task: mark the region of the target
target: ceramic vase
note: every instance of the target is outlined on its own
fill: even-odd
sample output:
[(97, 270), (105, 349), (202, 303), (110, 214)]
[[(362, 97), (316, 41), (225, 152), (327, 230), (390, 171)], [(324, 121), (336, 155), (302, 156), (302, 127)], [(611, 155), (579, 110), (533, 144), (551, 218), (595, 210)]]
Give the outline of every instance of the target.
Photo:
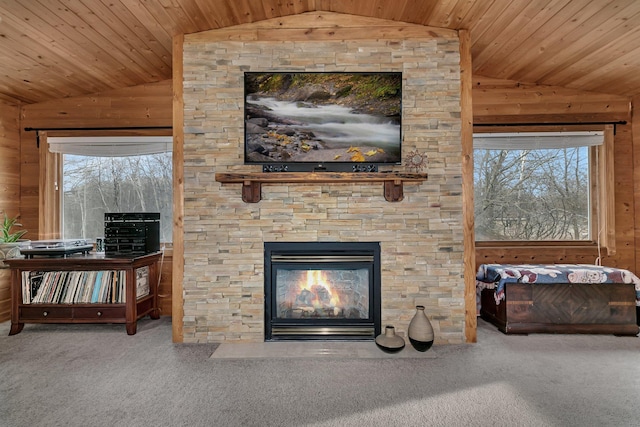
[(375, 342), (378, 347), (382, 350), (389, 353), (394, 353), (399, 351), (403, 349), (405, 345), (405, 341), (402, 337), (395, 334), (395, 330), (394, 326), (387, 325), (384, 332), (376, 337)]
[(425, 307), (419, 304), (416, 308), (416, 312), (409, 325), (408, 330), (408, 336), (411, 344), (417, 351), (424, 352), (430, 349), (434, 341), (434, 332), (431, 324), (424, 311)]

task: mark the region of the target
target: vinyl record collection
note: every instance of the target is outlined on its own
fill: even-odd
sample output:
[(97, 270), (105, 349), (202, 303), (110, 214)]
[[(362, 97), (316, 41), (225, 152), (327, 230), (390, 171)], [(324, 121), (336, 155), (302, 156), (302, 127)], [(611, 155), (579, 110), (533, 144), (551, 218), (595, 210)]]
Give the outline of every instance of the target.
[[(74, 304), (107, 303), (122, 304), (126, 302), (126, 272), (122, 270), (106, 270), (102, 271), (22, 271), (22, 294), (23, 304)], [(149, 294), (148, 267), (143, 267), (136, 270), (136, 287), (137, 299)]]

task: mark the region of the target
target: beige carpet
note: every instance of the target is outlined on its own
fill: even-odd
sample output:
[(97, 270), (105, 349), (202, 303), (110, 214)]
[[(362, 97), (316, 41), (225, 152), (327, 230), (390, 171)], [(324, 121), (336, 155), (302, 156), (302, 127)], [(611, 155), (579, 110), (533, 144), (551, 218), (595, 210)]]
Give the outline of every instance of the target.
[[(127, 336), (123, 325), (26, 325), (22, 333), (8, 337), (9, 323), (0, 323), (0, 427), (62, 426), (129, 426), (133, 427), (190, 426), (292, 426), (564, 426), (636, 426), (640, 424), (640, 340), (636, 337), (565, 335), (506, 336), (480, 321), (477, 344), (437, 346), (416, 358), (406, 349), (394, 357), (376, 351), (374, 343), (352, 343), (344, 348), (306, 351), (269, 357), (270, 345), (243, 355), (241, 346), (231, 351), (213, 344), (172, 344), (170, 318), (140, 321), (137, 335)], [(363, 354), (360, 344), (370, 344)]]

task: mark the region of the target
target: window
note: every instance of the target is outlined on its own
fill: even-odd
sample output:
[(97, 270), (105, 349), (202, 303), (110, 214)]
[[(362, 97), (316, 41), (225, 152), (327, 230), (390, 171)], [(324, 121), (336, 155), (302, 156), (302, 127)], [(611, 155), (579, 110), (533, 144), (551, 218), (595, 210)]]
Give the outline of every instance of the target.
[(59, 234), (61, 238), (84, 238), (92, 240), (104, 235), (104, 213), (109, 212), (161, 212), (160, 237), (162, 242), (172, 242), (172, 168), (171, 137), (112, 137), (107, 139), (92, 137), (48, 138), (50, 152), (61, 154), (57, 157), (61, 164), (58, 188), (62, 190), (60, 196), (60, 227)]
[(474, 204), (476, 241), (557, 241), (590, 242), (603, 241), (602, 231), (612, 227), (605, 201), (607, 183), (605, 166), (611, 154), (606, 152), (605, 132), (534, 132), (474, 134)]

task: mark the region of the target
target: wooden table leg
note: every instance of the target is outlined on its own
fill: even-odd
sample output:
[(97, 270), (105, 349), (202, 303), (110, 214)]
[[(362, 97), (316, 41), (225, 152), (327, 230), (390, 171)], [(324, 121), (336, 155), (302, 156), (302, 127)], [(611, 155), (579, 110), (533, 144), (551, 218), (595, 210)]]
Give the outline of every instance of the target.
[(24, 325), (24, 323), (13, 323), (12, 322), (11, 327), (9, 334), (10, 336), (13, 335), (20, 333), (23, 329)]
[(126, 330), (128, 335), (135, 335), (137, 331), (137, 322), (133, 322), (135, 323), (127, 323), (126, 326)]

